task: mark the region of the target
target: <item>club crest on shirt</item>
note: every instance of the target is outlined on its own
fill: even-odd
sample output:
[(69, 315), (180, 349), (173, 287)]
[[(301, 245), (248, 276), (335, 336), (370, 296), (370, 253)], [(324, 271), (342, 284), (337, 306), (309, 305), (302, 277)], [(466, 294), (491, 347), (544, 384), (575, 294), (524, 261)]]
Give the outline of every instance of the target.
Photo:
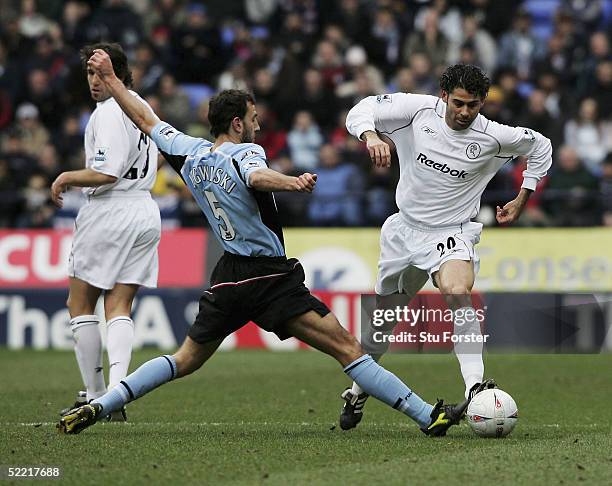
[(387, 94), (385, 95), (378, 95), (376, 98), (377, 103), (388, 102), (388, 103), (392, 103), (392, 99), (391, 95)]
[(466, 150), (466, 154), (469, 159), (475, 159), (479, 157), (481, 153), (481, 148), (479, 144), (475, 142), (471, 142), (467, 147)]
[(95, 153), (94, 160), (97, 162), (105, 162), (106, 160), (106, 156), (108, 149), (107, 147), (96, 147), (95, 149)]

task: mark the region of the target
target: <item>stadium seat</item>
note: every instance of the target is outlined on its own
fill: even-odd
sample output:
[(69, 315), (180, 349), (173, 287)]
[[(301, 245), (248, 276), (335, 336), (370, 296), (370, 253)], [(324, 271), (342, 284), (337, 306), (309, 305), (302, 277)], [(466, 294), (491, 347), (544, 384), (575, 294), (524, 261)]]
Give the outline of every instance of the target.
[(207, 85), (203, 84), (181, 84), (180, 88), (188, 95), (191, 107), (193, 109), (197, 108), (200, 103), (206, 99), (210, 98), (214, 93), (214, 89)]
[(530, 14), (532, 17), (532, 33), (537, 37), (541, 39), (547, 39), (553, 33), (553, 26), (554, 16), (560, 4), (560, 0), (526, 0), (523, 6)]

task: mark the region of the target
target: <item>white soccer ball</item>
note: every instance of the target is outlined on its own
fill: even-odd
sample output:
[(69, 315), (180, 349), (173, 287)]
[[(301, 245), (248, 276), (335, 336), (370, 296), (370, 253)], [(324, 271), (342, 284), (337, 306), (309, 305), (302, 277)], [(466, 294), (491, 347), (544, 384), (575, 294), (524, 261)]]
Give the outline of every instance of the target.
[(504, 437), (511, 433), (515, 426), (518, 418), (518, 409), (515, 401), (509, 394), (499, 389), (487, 389), (477, 394), (471, 401), (466, 412), (469, 425), (476, 434), (482, 437)]

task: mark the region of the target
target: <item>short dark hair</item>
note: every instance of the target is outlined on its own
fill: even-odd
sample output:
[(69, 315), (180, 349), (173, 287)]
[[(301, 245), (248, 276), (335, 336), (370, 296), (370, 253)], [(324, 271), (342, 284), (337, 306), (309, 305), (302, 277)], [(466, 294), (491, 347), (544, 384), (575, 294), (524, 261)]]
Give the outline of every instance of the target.
[(87, 45), (80, 50), (81, 61), (83, 69), (87, 72), (87, 62), (92, 55), (95, 49), (100, 49), (105, 51), (109, 55), (115, 74), (123, 82), (126, 87), (131, 87), (133, 80), (131, 71), (129, 69), (127, 57), (121, 46), (117, 43), (97, 43), (95, 44)]
[(490, 80), (478, 66), (466, 64), (457, 64), (448, 67), (440, 77), (440, 88), (450, 94), (455, 88), (463, 88), (469, 93), (483, 99), (487, 96), (490, 85)]
[(221, 92), (211, 98), (209, 104), (209, 112), (208, 117), (211, 127), (211, 133), (214, 137), (218, 137), (219, 135), (228, 133), (232, 120), (236, 117), (243, 119), (247, 112), (248, 107), (248, 103), (255, 103), (253, 96), (245, 91), (236, 89), (229, 89)]

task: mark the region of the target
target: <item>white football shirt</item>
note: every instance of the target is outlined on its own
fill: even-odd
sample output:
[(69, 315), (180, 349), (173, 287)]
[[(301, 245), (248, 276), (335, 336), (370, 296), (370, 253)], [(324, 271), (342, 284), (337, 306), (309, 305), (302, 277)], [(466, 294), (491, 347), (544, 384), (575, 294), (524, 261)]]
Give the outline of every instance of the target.
[[(117, 177), (117, 182), (97, 187), (84, 187), (83, 192), (89, 196), (95, 196), (105, 193), (121, 191), (142, 190), (150, 191), (154, 185), (157, 169), (157, 146), (146, 134), (142, 133), (122, 110), (113, 97), (98, 103), (88, 122), (85, 133), (85, 143), (86, 167), (101, 173)], [(129, 92), (150, 109), (147, 103), (134, 92)]]
[(376, 130), (390, 138), (395, 143), (400, 165), (400, 179), (396, 189), (396, 203), (401, 213), (409, 221), (432, 227), (454, 225), (469, 221), (477, 215), (480, 207), (480, 198), (488, 183), (503, 165), (516, 156), (523, 155), (528, 157), (527, 168), (524, 172), (523, 188), (535, 190), (537, 182), (544, 177), (552, 162), (552, 149), (549, 139), (528, 128), (512, 127), (494, 122), (479, 114), (467, 129), (459, 131), (452, 130), (445, 122), (446, 103), (436, 96), (401, 93), (366, 97), (351, 109), (347, 116), (346, 125), (349, 132), (359, 139), (365, 131)]

